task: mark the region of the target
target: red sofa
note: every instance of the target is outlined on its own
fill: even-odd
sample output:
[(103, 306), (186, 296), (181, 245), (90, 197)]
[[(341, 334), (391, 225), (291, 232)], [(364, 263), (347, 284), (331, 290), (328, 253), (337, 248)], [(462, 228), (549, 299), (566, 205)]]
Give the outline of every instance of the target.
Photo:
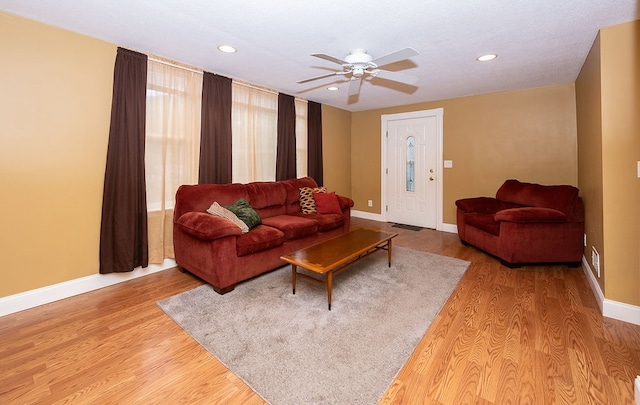
[(463, 243), (474, 246), (500, 259), (505, 266), (512, 267), (527, 263), (566, 263), (572, 266), (580, 265), (583, 254), (584, 212), (583, 203), (577, 188), (567, 185), (554, 185), (548, 186), (522, 182), (512, 179), (506, 181), (498, 190), (495, 198), (487, 197), (479, 197), (456, 200), (458, 234)]
[[(354, 203), (350, 198), (338, 196), (341, 213), (317, 214), (302, 214), (300, 206), (300, 187), (318, 188), (316, 182), (310, 177), (276, 182), (257, 182), (245, 184), (224, 184), (182, 185), (177, 191), (174, 212), (173, 238), (175, 259), (179, 267), (199, 277), (212, 285), (215, 291), (221, 294), (232, 291), (237, 283), (287, 264), (279, 257), (346, 232), (350, 229), (350, 210)], [(243, 197), (259, 215), (262, 223), (244, 234), (232, 221), (206, 212), (214, 201), (225, 207), (233, 203)]]

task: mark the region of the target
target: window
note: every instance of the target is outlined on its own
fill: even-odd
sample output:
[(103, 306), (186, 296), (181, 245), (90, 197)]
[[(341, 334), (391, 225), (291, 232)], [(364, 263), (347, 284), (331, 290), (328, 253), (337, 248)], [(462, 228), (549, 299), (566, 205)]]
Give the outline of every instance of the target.
[(149, 60), (148, 64), (146, 128), (145, 163), (147, 190), (147, 203), (149, 211), (173, 207), (176, 190), (182, 184), (193, 184), (197, 182), (199, 150), (202, 83), (202, 75), (189, 70)]
[(308, 106), (307, 102), (303, 100), (295, 99), (296, 119), (296, 153), (297, 177), (305, 177), (308, 173), (308, 158), (307, 154), (308, 144), (308, 127), (307, 129)]
[(161, 263), (166, 257), (174, 258), (172, 234), (172, 217), (176, 191), (181, 184), (192, 184), (197, 182), (198, 172), (201, 109), (202, 75), (193, 71), (149, 60), (147, 74), (146, 132), (145, 143), (145, 165), (148, 224), (149, 263)]
[(407, 137), (406, 162), (406, 191), (411, 192), (415, 192), (415, 138), (412, 136)]
[(234, 82), (232, 86), (233, 97), (232, 112), (232, 141), (233, 145), (232, 168), (232, 174), (233, 182), (244, 183), (255, 181), (275, 181), (275, 175), (277, 140), (277, 115), (278, 97), (275, 93)]

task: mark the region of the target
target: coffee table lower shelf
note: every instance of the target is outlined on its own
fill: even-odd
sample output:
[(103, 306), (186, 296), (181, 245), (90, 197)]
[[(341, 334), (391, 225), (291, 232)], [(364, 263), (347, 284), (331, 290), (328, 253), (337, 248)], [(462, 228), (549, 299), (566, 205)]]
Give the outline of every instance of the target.
[[(320, 284), (326, 285), (327, 291), (328, 309), (331, 311), (333, 276), (341, 272), (351, 265), (380, 250), (388, 250), (388, 264), (391, 268), (392, 248), (392, 239), (399, 234), (370, 229), (359, 229), (326, 241), (281, 257), (281, 259), (291, 264), (292, 268), (292, 291), (295, 295), (297, 278), (298, 276)], [(315, 277), (298, 271), (299, 267), (320, 275), (320, 277)]]

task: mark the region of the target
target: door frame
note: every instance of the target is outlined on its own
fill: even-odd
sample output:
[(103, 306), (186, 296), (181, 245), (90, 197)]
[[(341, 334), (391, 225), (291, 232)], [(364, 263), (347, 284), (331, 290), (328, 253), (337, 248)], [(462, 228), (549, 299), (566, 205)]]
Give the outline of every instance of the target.
[(443, 210), (443, 183), (442, 179), (443, 171), (443, 108), (434, 108), (436, 109), (423, 110), (411, 112), (381, 115), (381, 183), (381, 194), (382, 220), (386, 222), (387, 218), (387, 178), (386, 174), (387, 168), (387, 143), (388, 121), (431, 117), (435, 116), (437, 120), (436, 152), (436, 167), (435, 171), (436, 185), (436, 230), (442, 231), (444, 227), (442, 214)]

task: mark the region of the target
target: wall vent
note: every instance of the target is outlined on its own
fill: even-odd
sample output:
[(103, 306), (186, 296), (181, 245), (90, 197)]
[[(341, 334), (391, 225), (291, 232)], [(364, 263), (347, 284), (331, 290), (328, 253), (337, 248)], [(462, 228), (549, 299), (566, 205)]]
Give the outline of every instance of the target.
[(592, 247), (592, 257), (591, 259), (592, 265), (596, 272), (598, 278), (600, 278), (600, 263), (599, 254), (595, 248), (596, 247)]

